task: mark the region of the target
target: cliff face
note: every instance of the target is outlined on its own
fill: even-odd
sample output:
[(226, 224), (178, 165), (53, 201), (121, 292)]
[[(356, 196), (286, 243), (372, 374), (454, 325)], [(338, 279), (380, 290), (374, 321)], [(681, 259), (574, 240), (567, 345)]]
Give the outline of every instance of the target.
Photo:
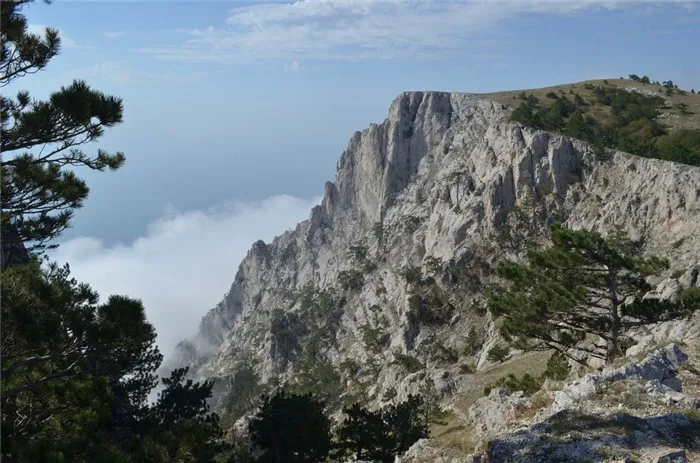
[[(267, 244), (258, 240), (240, 265), (228, 295), (202, 319), (198, 335), (179, 347), (179, 362), (193, 364), (198, 376), (228, 376), (243, 357), (252, 361), (264, 379), (290, 376), (313, 338), (317, 341), (317, 354), (336, 367), (354, 362), (360, 370), (348, 375), (339, 370), (347, 391), (353, 391), (374, 402), (380, 402), (389, 388), (395, 388), (400, 396), (412, 391), (431, 378), (438, 392), (448, 398), (464, 388), (470, 378), (459, 365), (473, 360), (480, 371), (488, 365), (485, 353), (495, 340), (495, 331), (487, 314), (483, 312), (479, 285), (467, 288), (449, 277), (449, 269), (465, 268), (481, 254), (496, 226), (505, 221), (509, 210), (530, 193), (560, 211), (567, 225), (605, 231), (622, 224), (634, 238), (644, 238), (646, 247), (671, 259), (675, 270), (687, 268), (678, 285), (696, 285), (700, 257), (700, 169), (616, 152), (597, 153), (583, 142), (509, 123), (507, 110), (501, 104), (469, 94), (414, 92), (401, 94), (391, 106), (387, 120), (354, 134), (338, 162), (335, 182), (326, 182), (323, 203), (312, 210), (309, 219)], [(418, 278), (432, 276), (428, 288), (416, 289), (405, 269), (421, 268)], [(470, 330), (481, 337), (478, 348), (465, 354)], [(415, 358), (420, 363), (409, 366), (396, 360), (396, 351)], [(425, 306), (442, 315), (429, 319), (414, 316)]]

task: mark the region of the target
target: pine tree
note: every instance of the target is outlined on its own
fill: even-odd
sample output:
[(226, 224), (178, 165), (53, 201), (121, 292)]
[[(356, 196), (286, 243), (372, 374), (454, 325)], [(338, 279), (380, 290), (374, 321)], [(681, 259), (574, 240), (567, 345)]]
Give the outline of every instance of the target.
[[(502, 262), (496, 271), (503, 282), (491, 286), (489, 292), (489, 307), (493, 315), (502, 318), (501, 333), (505, 339), (520, 345), (527, 344), (534, 348), (552, 348), (566, 354), (573, 349), (611, 364), (619, 354), (620, 343), (629, 328), (679, 318), (698, 308), (698, 295), (685, 297), (676, 303), (643, 297), (652, 288), (646, 279), (667, 268), (668, 262), (653, 256), (644, 256), (640, 243), (631, 241), (619, 228), (605, 237), (595, 231), (567, 229), (555, 224), (552, 228), (552, 246), (544, 250), (528, 249), (524, 262), (508, 261)], [(584, 344), (580, 342), (587, 338), (593, 342)]]
[[(225, 451), (217, 418), (209, 412), (207, 404), (213, 386), (209, 383), (197, 384), (186, 379), (187, 370), (178, 370), (164, 380), (165, 388), (156, 404), (148, 405), (147, 397), (157, 384), (156, 372), (163, 358), (155, 345), (156, 333), (147, 320), (142, 302), (125, 296), (111, 296), (101, 304), (97, 292), (71, 277), (69, 267), (40, 263), (39, 255), (69, 224), (73, 211), (81, 206), (89, 191), (85, 183), (71, 169), (82, 166), (95, 170), (116, 169), (123, 164), (124, 156), (99, 150), (93, 157), (82, 152), (79, 146), (97, 140), (106, 128), (122, 122), (122, 101), (91, 89), (80, 80), (52, 94), (48, 102), (33, 100), (22, 90), (13, 98), (0, 96), (1, 122), (2, 228), (0, 371), (2, 386), (0, 390), (2, 460), (9, 463), (22, 461), (43, 462), (67, 461), (104, 463), (193, 461), (211, 462)], [(0, 4), (0, 86), (13, 85), (18, 78), (42, 70), (61, 48), (57, 30), (48, 28), (43, 37), (27, 33), (27, 21), (19, 11), (32, 0), (3, 0)]]
[[(115, 170), (122, 166), (125, 159), (122, 153), (109, 153), (99, 149), (95, 155), (87, 155), (80, 147), (101, 138), (105, 128), (112, 127), (122, 122), (123, 105), (121, 99), (91, 89), (85, 82), (78, 80), (51, 95), (47, 101), (34, 100), (27, 91), (19, 91), (14, 98), (4, 95), (0, 97), (0, 114), (2, 118), (0, 129), (0, 146), (3, 156), (0, 166), (2, 181), (2, 231), (11, 230), (2, 236), (6, 247), (9, 239), (16, 243), (31, 243), (31, 249), (39, 250), (69, 226), (74, 211), (82, 206), (89, 190), (85, 182), (76, 175), (72, 168), (83, 167), (100, 171), (107, 169)], [(23, 6), (33, 0), (3, 0), (0, 4), (0, 86), (16, 85), (17, 79), (44, 69), (50, 60), (60, 52), (60, 39), (57, 29), (47, 28), (43, 37), (28, 32), (26, 19), (20, 12)]]
[(303, 395), (289, 394), (280, 389), (273, 397), (264, 396), (259, 411), (250, 422), (249, 427), (253, 443), (264, 451), (263, 455), (255, 461), (263, 463), (308, 463), (321, 462), (325, 460), (331, 449), (330, 421), (324, 412), (324, 404), (312, 399), (311, 395)]
[(397, 456), (405, 452), (417, 441), (428, 436), (428, 421), (430, 417), (426, 415), (424, 400), (419, 396), (410, 395), (404, 402), (387, 406), (380, 410), (370, 411), (356, 404), (343, 410), (346, 417), (338, 430), (338, 435), (341, 447), (354, 454), (358, 460), (364, 460), (386, 462), (393, 462)]

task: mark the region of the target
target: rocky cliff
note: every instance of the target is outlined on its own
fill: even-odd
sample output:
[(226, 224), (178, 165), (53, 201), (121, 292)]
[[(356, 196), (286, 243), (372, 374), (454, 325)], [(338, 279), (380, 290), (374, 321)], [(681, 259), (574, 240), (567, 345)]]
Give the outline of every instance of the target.
[[(510, 123), (508, 107), (473, 94), (414, 92), (401, 94), (392, 104), (386, 120), (354, 134), (337, 164), (336, 181), (326, 183), (322, 204), (312, 209), (308, 219), (269, 243), (256, 241), (239, 267), (227, 296), (202, 319), (197, 335), (179, 345), (173, 362), (190, 364), (199, 377), (227, 377), (243, 362), (251, 363), (263, 379), (293, 380), (309, 356), (326, 363), (343, 386), (341, 400), (362, 399), (374, 404), (414, 392), (427, 384), (447, 403), (472, 387), (479, 373), (493, 368), (485, 354), (498, 337), (481, 298), (484, 271), (479, 264), (511, 251), (495, 247), (493, 237), (515, 206), (534, 198), (539, 205), (537, 226), (542, 231), (554, 217), (567, 225), (605, 231), (621, 224), (633, 238), (643, 239), (646, 248), (671, 259), (673, 266), (658, 290), (670, 293), (697, 284), (700, 258), (700, 168), (633, 156), (619, 152), (599, 152), (580, 141)], [(655, 343), (654, 333), (645, 333), (647, 343)]]

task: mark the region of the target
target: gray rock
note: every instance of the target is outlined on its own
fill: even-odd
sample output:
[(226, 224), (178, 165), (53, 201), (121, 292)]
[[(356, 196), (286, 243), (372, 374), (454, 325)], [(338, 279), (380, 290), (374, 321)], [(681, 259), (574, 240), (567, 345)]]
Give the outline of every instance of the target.
[[(479, 315), (471, 307), (472, 300), (453, 301), (455, 312), (443, 326), (427, 327), (410, 322), (408, 301), (411, 288), (397, 271), (404, 266), (423, 266), (428, 256), (447, 262), (468, 262), (507, 214), (532, 188), (567, 211), (566, 225), (607, 231), (622, 223), (633, 238), (643, 236), (648, 250), (673, 257), (674, 265), (689, 269), (700, 262), (700, 240), (688, 238), (700, 235), (699, 168), (614, 152), (604, 161), (598, 159), (593, 148), (580, 141), (510, 123), (508, 112), (498, 103), (470, 94), (431, 92), (402, 93), (391, 105), (387, 119), (353, 135), (338, 162), (335, 181), (326, 183), (322, 203), (311, 210), (308, 219), (268, 243), (256, 242), (238, 267), (229, 292), (204, 318), (188, 346), (196, 346), (197, 353), (180, 352), (178, 363), (190, 365), (193, 376), (200, 378), (229, 376), (239, 361), (248, 358), (265, 382), (274, 377), (284, 381), (290, 377), (308, 326), (292, 326), (287, 346), (279, 346), (270, 330), (276, 309), (289, 317), (305, 313), (297, 296), (309, 282), (321, 289), (339, 288), (338, 274), (355, 267), (347, 248), (363, 239), (375, 269), (363, 271), (361, 289), (337, 291), (343, 302), (328, 316), (323, 329), (329, 340), (321, 352), (337, 368), (343, 361), (353, 361), (367, 372), (372, 364), (377, 373), (369, 405), (377, 405), (390, 387), (397, 389), (400, 398), (417, 391), (423, 380), (392, 364), (394, 349), (417, 358), (425, 367), (423, 374), (434, 379), (443, 401), (459, 391), (459, 383), (438, 376), (450, 368), (457, 374), (457, 365), (434, 360), (428, 356), (428, 334), (448, 350), (463, 351), (465, 334), (472, 328), (485, 335), (486, 345), (472, 357), (479, 371), (489, 367), (487, 352), (500, 338), (489, 315)], [(700, 343), (700, 315), (691, 321), (669, 322), (639, 334), (650, 338), (635, 354), (668, 340)], [(648, 363), (607, 372), (606, 380), (632, 376), (663, 381), (673, 377), (680, 361), (668, 353)], [(389, 335), (390, 345), (376, 351), (368, 349), (363, 340), (363, 327), (372, 320), (370, 307), (377, 307), (382, 329)], [(556, 397), (556, 405), (563, 408), (598, 390), (599, 375), (569, 386)], [(680, 288), (697, 282), (691, 271), (677, 281), (663, 282), (657, 293), (671, 297)], [(450, 294), (448, 284), (437, 278), (437, 288)], [(380, 223), (382, 241), (377, 238)]]
[(653, 461), (656, 463), (686, 463), (687, 459), (685, 450), (675, 450), (673, 451), (665, 451), (660, 453), (654, 457)]

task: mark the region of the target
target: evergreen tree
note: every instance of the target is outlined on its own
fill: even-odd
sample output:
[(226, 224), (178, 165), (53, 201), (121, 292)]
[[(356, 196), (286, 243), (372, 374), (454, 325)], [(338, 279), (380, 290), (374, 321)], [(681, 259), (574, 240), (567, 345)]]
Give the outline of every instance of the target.
[(309, 463), (325, 461), (331, 449), (330, 421), (324, 412), (324, 403), (313, 400), (311, 395), (301, 395), (289, 394), (280, 389), (273, 397), (264, 396), (259, 410), (250, 423), (249, 428), (253, 443), (264, 451), (263, 455), (255, 461), (263, 463)]
[(365, 460), (385, 462), (393, 462), (396, 456), (405, 452), (417, 441), (428, 436), (428, 418), (425, 413), (424, 404), (422, 397), (410, 395), (406, 401), (388, 406), (380, 410), (370, 411), (356, 404), (343, 410), (346, 416), (338, 431), (338, 436), (342, 447), (354, 454), (358, 460)]
[[(118, 169), (125, 160), (123, 153), (109, 153), (99, 149), (95, 155), (87, 155), (80, 147), (101, 138), (105, 128), (114, 126), (122, 122), (122, 100), (91, 89), (84, 81), (75, 81), (51, 95), (47, 101), (33, 100), (27, 91), (19, 91), (14, 98), (4, 95), (0, 97), (0, 149), (3, 154), (0, 169), (2, 180), (2, 231), (12, 230), (3, 235), (3, 241), (10, 240), (21, 243), (31, 243), (34, 250), (43, 249), (46, 242), (54, 238), (69, 226), (74, 210), (81, 207), (89, 191), (85, 182), (72, 170), (76, 167), (86, 167), (93, 170)], [(60, 50), (60, 38), (57, 30), (47, 28), (43, 37), (28, 32), (26, 19), (20, 12), (22, 7), (32, 0), (3, 0), (0, 4), (0, 86), (7, 87), (23, 76), (41, 71)]]
[[(99, 138), (105, 129), (121, 122), (122, 100), (90, 89), (84, 82), (78, 81), (52, 94), (48, 101), (34, 101), (22, 90), (14, 97), (0, 96), (1, 126), (2, 224), (2, 261), (0, 357), (2, 425), (2, 460), (8, 462), (204, 462), (213, 461), (225, 451), (217, 418), (208, 411), (207, 400), (211, 395), (211, 383), (197, 384), (185, 380), (186, 370), (178, 370), (164, 380), (165, 388), (156, 404), (147, 405), (147, 396), (157, 384), (156, 371), (163, 359), (155, 344), (156, 332), (146, 318), (142, 301), (114, 295), (101, 304), (97, 293), (70, 276), (69, 266), (41, 265), (39, 253), (69, 225), (73, 211), (81, 206), (88, 193), (87, 185), (72, 172), (77, 165), (99, 170), (119, 168), (125, 159), (121, 153), (109, 154), (100, 150), (93, 157), (83, 153), (79, 147)], [(7, 0), (0, 2), (0, 86), (13, 85), (18, 78), (42, 70), (61, 48), (57, 30), (47, 29), (43, 37), (27, 33), (27, 20), (19, 11), (31, 0)]]
[[(493, 315), (502, 318), (501, 333), (506, 339), (521, 344), (535, 340), (534, 348), (553, 348), (565, 353), (571, 348), (612, 363), (619, 354), (620, 342), (629, 328), (682, 317), (698, 307), (698, 298), (688, 296), (677, 303), (642, 297), (652, 288), (646, 278), (668, 268), (668, 263), (656, 257), (643, 255), (640, 243), (632, 242), (619, 228), (605, 238), (595, 231), (567, 229), (555, 224), (552, 228), (552, 246), (546, 250), (528, 249), (524, 262), (507, 261), (500, 263), (497, 272), (503, 283), (493, 285), (489, 292), (489, 307)], [(583, 339), (593, 334), (593, 343), (580, 344)]]

